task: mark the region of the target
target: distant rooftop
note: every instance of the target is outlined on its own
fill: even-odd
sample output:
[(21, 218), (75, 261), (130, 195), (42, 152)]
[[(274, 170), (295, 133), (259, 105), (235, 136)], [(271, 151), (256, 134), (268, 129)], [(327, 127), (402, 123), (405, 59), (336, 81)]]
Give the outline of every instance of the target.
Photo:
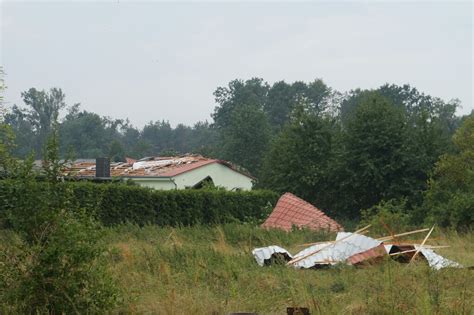
[[(200, 155), (185, 155), (177, 157), (148, 157), (137, 160), (126, 157), (126, 162), (116, 162), (110, 164), (110, 175), (113, 177), (173, 177), (197, 168), (214, 163), (218, 163), (226, 166), (244, 175), (252, 178), (249, 174), (240, 170), (234, 165), (229, 162), (220, 160), (207, 158)], [(83, 160), (76, 160), (69, 168), (64, 171), (64, 175), (82, 177), (94, 177), (96, 173), (96, 164), (95, 160)]]

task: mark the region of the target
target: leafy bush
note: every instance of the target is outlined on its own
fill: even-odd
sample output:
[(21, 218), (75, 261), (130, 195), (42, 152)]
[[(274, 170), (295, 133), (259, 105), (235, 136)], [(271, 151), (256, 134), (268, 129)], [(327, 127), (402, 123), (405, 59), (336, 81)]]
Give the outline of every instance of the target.
[(391, 200), (387, 202), (383, 201), (374, 207), (361, 211), (361, 225), (371, 225), (370, 230), (376, 235), (381, 235), (394, 232), (402, 232), (411, 229), (411, 216), (406, 210), (406, 200)]
[[(31, 243), (22, 241), (18, 239), (6, 254), (0, 258), (0, 270), (3, 280), (0, 285), (5, 293), (0, 299), (10, 313), (34, 314), (41, 313), (57, 314), (84, 313), (100, 313), (116, 305), (118, 297), (118, 291), (106, 269), (106, 261), (102, 258), (106, 248), (98, 242), (101, 236), (100, 226), (88, 216), (68, 211), (62, 211), (51, 217), (47, 225), (43, 225), (44, 229), (42, 238)], [(13, 246), (16, 252), (10, 252)]]
[(19, 216), (23, 222), (15, 223), (17, 216), (12, 215), (19, 211), (19, 205), (27, 204), (42, 204), (46, 200), (59, 200), (69, 192), (73, 195), (69, 201), (71, 208), (87, 209), (89, 213), (106, 225), (113, 225), (125, 222), (130, 222), (142, 225), (149, 223), (164, 226), (168, 225), (175, 226), (179, 225), (212, 224), (238, 221), (242, 222), (259, 222), (266, 218), (272, 208), (268, 205), (274, 205), (279, 197), (276, 193), (269, 191), (261, 191), (233, 192), (217, 190), (186, 190), (158, 191), (141, 187), (121, 184), (100, 184), (81, 182), (58, 183), (53, 195), (47, 195), (49, 184), (44, 182), (33, 182), (26, 186), (14, 180), (2, 180), (0, 184), (0, 208), (4, 209), (0, 215), (6, 223), (22, 226), (32, 219), (23, 215)]

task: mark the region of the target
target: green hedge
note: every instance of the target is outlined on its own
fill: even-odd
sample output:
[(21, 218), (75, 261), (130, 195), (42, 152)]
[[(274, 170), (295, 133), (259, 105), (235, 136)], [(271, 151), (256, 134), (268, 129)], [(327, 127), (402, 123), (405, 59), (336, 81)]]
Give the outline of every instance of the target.
[[(105, 225), (112, 225), (127, 222), (132, 222), (138, 224), (154, 224), (162, 226), (168, 226), (223, 223), (235, 221), (247, 222), (252, 221), (261, 221), (268, 215), (271, 208), (277, 202), (278, 196), (275, 192), (262, 190), (235, 192), (216, 190), (184, 190), (158, 191), (137, 186), (110, 183), (104, 184), (85, 182), (67, 182), (55, 187), (54, 195), (61, 199), (66, 193), (70, 195), (71, 208), (82, 208), (94, 215)], [(0, 217), (7, 218), (8, 211), (17, 211), (25, 207), (39, 206), (49, 202), (46, 192), (49, 184), (45, 182), (31, 182), (26, 185), (18, 181), (12, 180), (1, 180), (0, 185)]]

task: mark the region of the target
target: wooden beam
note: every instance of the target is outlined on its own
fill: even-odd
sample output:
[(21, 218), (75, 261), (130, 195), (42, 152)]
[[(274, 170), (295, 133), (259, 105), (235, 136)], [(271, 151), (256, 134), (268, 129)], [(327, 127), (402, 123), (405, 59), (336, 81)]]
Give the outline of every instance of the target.
[(377, 240), (382, 241), (387, 241), (392, 239), (396, 237), (404, 236), (419, 233), (424, 232), (429, 230), (429, 228), (423, 228), (425, 229), (421, 229), (413, 231), (403, 233), (394, 235), (392, 236), (385, 236), (377, 239)]
[[(425, 246), (425, 248), (430, 249), (447, 248), (451, 246), (449, 245), (440, 245), (438, 246)], [(411, 249), (413, 250), (408, 250), (400, 252), (389, 254), (391, 256), (407, 253), (413, 252), (418, 250), (415, 249)]]
[(433, 226), (426, 236), (422, 243), (418, 249), (412, 257), (410, 261), (410, 263), (414, 260), (420, 251), (423, 247), (425, 243), (431, 234), (434, 229), (435, 225), (433, 225)]

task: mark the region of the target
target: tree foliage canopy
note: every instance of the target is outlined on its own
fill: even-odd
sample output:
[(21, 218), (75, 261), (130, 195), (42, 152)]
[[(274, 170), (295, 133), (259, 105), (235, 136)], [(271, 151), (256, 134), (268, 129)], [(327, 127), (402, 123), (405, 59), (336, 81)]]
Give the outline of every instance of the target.
[[(357, 218), (361, 209), (367, 209), (386, 201), (403, 199), (403, 206), (413, 210), (413, 218), (423, 220), (428, 209), (421, 210), (426, 198), (440, 200), (435, 193), (424, 194), (430, 182), (430, 192), (435, 188), (441, 170), (436, 170), (435, 177), (428, 181), (440, 156), (459, 155), (461, 143), (451, 140), (462, 119), (454, 114), (461, 103), (457, 100), (446, 101), (423, 93), (409, 85), (386, 84), (374, 90), (354, 89), (344, 94), (332, 89), (322, 80), (268, 83), (261, 78), (252, 78), (247, 80), (236, 79), (214, 91), (216, 106), (211, 116), (212, 122), (199, 122), (192, 126), (181, 124), (174, 126), (160, 117), (137, 129), (126, 119), (114, 119), (81, 109), (79, 104), (67, 107), (64, 93), (59, 89), (44, 91), (33, 89), (21, 93), (26, 107), (13, 106), (5, 115), (0, 150), (9, 146), (15, 156), (26, 157), (33, 150), (38, 159), (54, 117), (59, 115), (60, 153), (64, 156), (72, 149), (76, 158), (94, 158), (107, 155), (114, 161), (124, 161), (125, 157), (140, 158), (147, 156), (198, 153), (210, 157), (228, 160), (247, 169), (259, 179), (258, 186), (280, 192), (289, 191), (316, 204), (333, 215)], [(17, 145), (13, 146), (13, 137)]]

